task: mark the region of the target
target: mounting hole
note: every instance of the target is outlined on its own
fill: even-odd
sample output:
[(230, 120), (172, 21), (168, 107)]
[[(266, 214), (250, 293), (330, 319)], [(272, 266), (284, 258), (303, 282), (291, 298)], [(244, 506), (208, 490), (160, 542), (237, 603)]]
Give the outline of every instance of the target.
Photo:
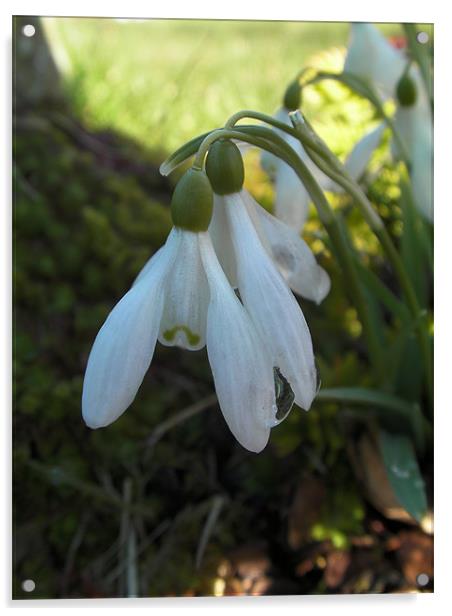
[(424, 573), (422, 573), (417, 576), (417, 582), (419, 586), (423, 587), (427, 585), (428, 584), (430, 580), (428, 575)]
[(23, 34), (27, 37), (33, 37), (36, 31), (34, 26), (32, 24), (28, 24), (24, 26), (22, 30)]
[(424, 44), (428, 43), (429, 39), (429, 36), (427, 32), (422, 31), (417, 33), (416, 38), (419, 44)]
[(36, 585), (34, 581), (30, 579), (29, 579), (22, 581), (22, 589), (26, 592), (33, 592), (35, 589)]

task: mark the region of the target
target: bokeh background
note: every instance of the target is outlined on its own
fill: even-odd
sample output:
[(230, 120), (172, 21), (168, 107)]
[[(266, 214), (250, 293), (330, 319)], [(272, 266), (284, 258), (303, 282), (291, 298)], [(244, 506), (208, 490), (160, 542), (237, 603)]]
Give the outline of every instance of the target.
[[(258, 456), (245, 451), (230, 435), (217, 404), (205, 350), (193, 353), (158, 346), (150, 370), (131, 408), (109, 428), (91, 432), (83, 423), (80, 411), (81, 388), (88, 354), (99, 327), (150, 255), (163, 243), (171, 227), (168, 203), (179, 172), (165, 179), (157, 171), (165, 157), (190, 138), (223, 124), (231, 113), (248, 108), (272, 114), (280, 105), (285, 88), (303, 65), (341, 71), (350, 27), (344, 23), (258, 22), (15, 17), (14, 25), (14, 479), (13, 597), (30, 598), (406, 592), (432, 589), (431, 449), (421, 459), (430, 512), (418, 522), (397, 502), (369, 426), (373, 412), (319, 399), (308, 414), (297, 409), (272, 433), (269, 446)], [(332, 292), (320, 306), (301, 301), (312, 335), (323, 387), (369, 385), (368, 360), (359, 320), (345, 292), (342, 275), (331, 254), (325, 234), (313, 211), (303, 234), (332, 278)], [(371, 107), (338, 83), (328, 82), (306, 91), (302, 109), (336, 154), (343, 158), (360, 136), (377, 122)], [(401, 232), (401, 213), (397, 168), (387, 159), (384, 142), (372, 160), (363, 182), (395, 238)], [(392, 279), (374, 238), (343, 194), (333, 204), (347, 213), (347, 224), (366, 265), (391, 286)], [(419, 396), (421, 367), (409, 336), (391, 368), (409, 398)], [(259, 166), (258, 154), (250, 150), (246, 159), (246, 186), (265, 208), (272, 209), (273, 187)], [(417, 269), (413, 275), (418, 290), (429, 302), (432, 280)], [(397, 45), (405, 44), (400, 24), (378, 26)], [(30, 594), (21, 586), (26, 578), (36, 582)], [(25, 24), (35, 25), (34, 37), (23, 35)], [(426, 584), (419, 584), (419, 573), (428, 576)]]

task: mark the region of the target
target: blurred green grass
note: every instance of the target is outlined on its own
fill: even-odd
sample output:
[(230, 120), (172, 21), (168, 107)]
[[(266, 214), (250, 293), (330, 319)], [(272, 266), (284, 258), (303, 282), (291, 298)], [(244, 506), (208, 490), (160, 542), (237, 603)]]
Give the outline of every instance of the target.
[[(95, 129), (111, 128), (131, 136), (152, 149), (168, 153), (195, 135), (223, 124), (227, 117), (238, 110), (248, 108), (272, 114), (279, 105), (286, 86), (299, 69), (312, 61), (312, 56), (328, 49), (339, 48), (340, 52), (327, 55), (325, 67), (340, 70), (349, 30), (348, 23), (182, 20), (126, 20), (79, 18), (44, 18), (43, 22), (58, 64), (64, 75), (67, 89), (76, 111), (86, 124)], [(401, 35), (401, 29), (397, 23), (381, 26), (387, 35)], [(306, 103), (315, 109), (317, 99), (312, 93)]]

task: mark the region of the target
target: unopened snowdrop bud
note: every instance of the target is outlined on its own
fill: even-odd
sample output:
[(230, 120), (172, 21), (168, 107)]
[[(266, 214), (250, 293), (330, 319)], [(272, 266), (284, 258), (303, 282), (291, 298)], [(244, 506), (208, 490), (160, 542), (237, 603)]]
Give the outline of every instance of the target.
[(242, 189), (244, 181), (244, 169), (243, 160), (239, 149), (232, 141), (226, 140), (218, 140), (211, 145), (206, 160), (206, 172), (212, 186), (214, 192), (218, 195), (224, 195), (238, 192)]
[(299, 83), (296, 79), (288, 86), (284, 95), (283, 102), (284, 108), (288, 111), (293, 111), (299, 109), (301, 104), (301, 88)]
[(417, 92), (415, 84), (413, 79), (406, 73), (405, 73), (398, 82), (396, 91), (397, 99), (400, 105), (404, 107), (409, 107), (413, 106), (416, 102), (417, 98)]
[(213, 194), (211, 185), (204, 171), (199, 169), (191, 168), (181, 177), (174, 191), (171, 203), (171, 214), (174, 225), (182, 229), (194, 232), (202, 232), (208, 229), (212, 215), (213, 203)]

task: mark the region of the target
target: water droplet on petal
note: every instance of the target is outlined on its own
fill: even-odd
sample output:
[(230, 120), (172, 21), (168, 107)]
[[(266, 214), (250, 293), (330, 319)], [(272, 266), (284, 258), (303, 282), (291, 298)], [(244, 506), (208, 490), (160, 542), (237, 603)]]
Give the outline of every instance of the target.
[(278, 366), (273, 368), (274, 376), (275, 390), (276, 404), (277, 408), (273, 425), (277, 425), (285, 419), (290, 412), (293, 406), (295, 398), (295, 395), (289, 383), (280, 370)]

